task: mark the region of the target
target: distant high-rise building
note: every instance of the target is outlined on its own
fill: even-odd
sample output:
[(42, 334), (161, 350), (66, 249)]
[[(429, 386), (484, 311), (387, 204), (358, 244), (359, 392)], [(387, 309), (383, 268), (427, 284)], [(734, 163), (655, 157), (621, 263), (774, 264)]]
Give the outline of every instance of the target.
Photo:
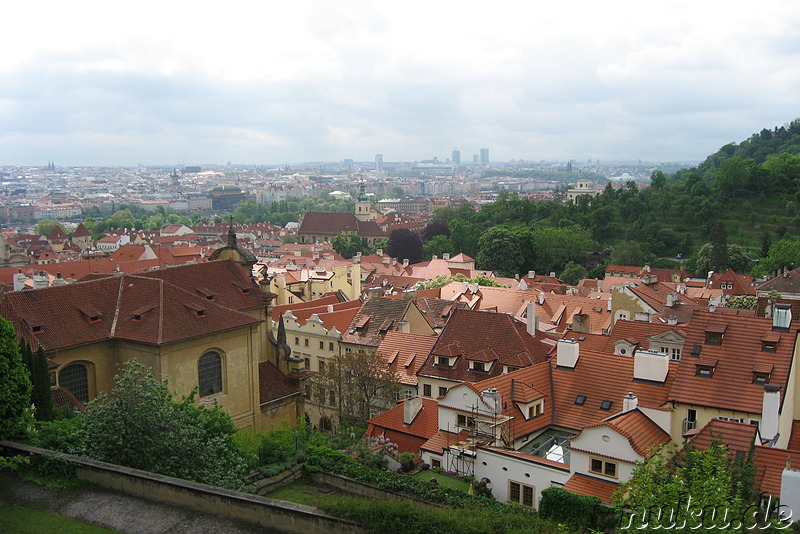
[(452, 150), (451, 160), (453, 164), (459, 164), (460, 162), (460, 156), (461, 158), (460, 150)]
[(473, 157), (473, 163), (478, 163), (479, 161), (479, 156), (478, 154), (474, 154)]
[(481, 148), (480, 151), (480, 162), (483, 163), (488, 163), (489, 161), (489, 149), (487, 148)]
[(375, 159), (375, 168), (377, 173), (382, 173), (383, 171), (383, 155), (381, 154), (376, 154)]
[(352, 159), (344, 159), (344, 167), (351, 168), (353, 165), (354, 160)]

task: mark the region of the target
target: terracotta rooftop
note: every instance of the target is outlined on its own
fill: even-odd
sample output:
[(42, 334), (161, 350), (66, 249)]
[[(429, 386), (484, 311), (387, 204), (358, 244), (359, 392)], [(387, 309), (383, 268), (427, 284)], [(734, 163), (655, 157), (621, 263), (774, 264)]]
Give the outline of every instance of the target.
[(614, 483), (592, 477), (579, 473), (574, 473), (564, 485), (563, 489), (579, 495), (591, 496), (595, 496), (599, 498), (605, 503), (611, 503), (614, 493), (618, 490), (619, 485)]
[(343, 233), (353, 232), (358, 234), (363, 237), (385, 237), (386, 233), (374, 222), (370, 221), (359, 221), (353, 213), (329, 213), (309, 212), (304, 214), (302, 222), (298, 231), (300, 235), (306, 234), (334, 236)]
[(299, 387), (292, 382), (282, 371), (271, 362), (266, 361), (258, 363), (259, 377), (259, 401), (262, 406), (300, 393)]
[(410, 306), (414, 306), (412, 301), (404, 299), (395, 299), (379, 297), (370, 297), (362, 305), (348, 327), (343, 333), (342, 340), (343, 342), (377, 347), (387, 332), (398, 329)]
[(417, 372), (426, 359), (437, 339), (437, 336), (392, 331), (388, 332), (378, 347), (377, 354), (383, 357), (392, 371), (403, 385), (416, 386), (418, 382)]
[(702, 449), (707, 449), (713, 441), (717, 441), (726, 446), (731, 453), (746, 453), (753, 447), (756, 441), (758, 433), (758, 426), (745, 423), (741, 423), (721, 420), (719, 419), (713, 419), (691, 437), (691, 443), (696, 447)]
[[(770, 364), (774, 366), (767, 383), (781, 386), (781, 398), (786, 392), (788, 375), (794, 348), (794, 333), (783, 334), (774, 352), (763, 352), (761, 339), (772, 332), (772, 319), (719, 314), (707, 312), (696, 312), (692, 322), (686, 326), (687, 336), (684, 350), (670, 394), (670, 401), (755, 414), (761, 414), (764, 389), (764, 383), (754, 383), (754, 369)], [(717, 360), (711, 376), (698, 376), (697, 365)], [(706, 343), (706, 332), (722, 336), (721, 344)], [(701, 352), (693, 357), (696, 348)]]
[[(527, 333), (525, 324), (506, 314), (489, 312), (456, 309), (441, 333), (427, 360), (417, 374), (461, 382), (464, 381), (475, 382), (503, 372), (503, 365), (519, 368), (539, 362), (543, 362), (552, 345), (552, 341), (546, 340), (540, 333), (534, 338)], [(486, 355), (483, 351), (491, 348), (498, 358), (488, 371), (470, 370), (468, 360), (481, 360)], [(437, 360), (438, 355), (457, 358), (452, 365), (440, 365)]]
[(433, 436), (438, 430), (438, 404), (436, 400), (425, 398), (420, 398), (422, 401), (422, 407), (413, 420), (410, 425), (404, 424), (404, 404), (407, 400), (399, 403), (392, 408), (372, 418), (367, 421), (370, 426), (390, 430), (423, 438), (427, 440)]
[(600, 426), (606, 426), (614, 430), (628, 439), (631, 446), (639, 455), (646, 457), (653, 448), (667, 444), (671, 439), (669, 434), (638, 409), (635, 409), (624, 413), (618, 414), (599, 423), (585, 427)]

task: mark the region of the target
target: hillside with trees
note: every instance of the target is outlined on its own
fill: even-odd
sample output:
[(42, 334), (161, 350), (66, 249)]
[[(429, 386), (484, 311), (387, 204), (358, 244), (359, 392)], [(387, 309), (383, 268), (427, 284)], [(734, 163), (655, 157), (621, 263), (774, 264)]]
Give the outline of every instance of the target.
[(649, 186), (640, 188), (632, 181), (618, 187), (606, 182), (601, 194), (593, 198), (587, 194), (567, 203), (560, 200), (532, 202), (504, 190), (496, 201), (477, 210), (469, 204), (436, 210), (433, 222), (447, 225), (449, 236), (439, 232), (435, 248), (426, 244), (426, 249), (452, 253), (463, 252), (477, 258), (478, 268), (493, 269), (506, 276), (531, 270), (561, 273), (569, 266), (573, 276), (578, 265), (586, 268), (590, 276), (599, 276), (606, 264), (652, 265), (666, 267), (681, 267), (698, 274), (730, 268), (758, 276), (783, 267), (800, 265), (800, 146), (800, 118), (786, 125), (763, 130), (744, 141), (723, 146), (698, 166), (667, 175), (659, 170), (653, 172)]

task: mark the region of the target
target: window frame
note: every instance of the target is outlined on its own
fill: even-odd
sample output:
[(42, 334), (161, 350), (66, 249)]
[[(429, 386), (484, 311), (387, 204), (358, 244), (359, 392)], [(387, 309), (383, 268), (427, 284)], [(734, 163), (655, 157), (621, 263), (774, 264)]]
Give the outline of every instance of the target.
[[(223, 352), (213, 349), (204, 352), (200, 357), (197, 364), (198, 380), (198, 394), (201, 399), (225, 393), (224, 392), (224, 361)], [(210, 364), (208, 359), (216, 355), (216, 361)], [(213, 374), (204, 376), (204, 372)]]

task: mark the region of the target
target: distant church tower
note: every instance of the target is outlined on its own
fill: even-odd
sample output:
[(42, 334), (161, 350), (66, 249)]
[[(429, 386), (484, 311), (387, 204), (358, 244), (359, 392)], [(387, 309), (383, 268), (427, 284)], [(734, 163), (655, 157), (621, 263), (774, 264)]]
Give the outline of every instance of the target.
[(371, 212), (371, 206), (369, 201), (366, 196), (363, 182), (360, 186), (360, 191), (355, 204), (355, 217), (360, 221), (369, 221), (374, 220), (378, 217)]

